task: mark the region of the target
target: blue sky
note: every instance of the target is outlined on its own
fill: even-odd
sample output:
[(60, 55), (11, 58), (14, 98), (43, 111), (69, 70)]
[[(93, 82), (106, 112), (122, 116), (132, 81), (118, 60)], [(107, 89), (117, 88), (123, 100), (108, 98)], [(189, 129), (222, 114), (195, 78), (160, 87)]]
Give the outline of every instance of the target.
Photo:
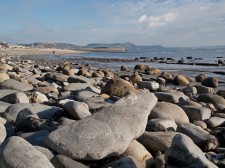
[(0, 29), (0, 41), (7, 41), (13, 43), (27, 43), (39, 41), (48, 42), (65, 42), (80, 45), (85, 45), (89, 43), (104, 43), (131, 42), (138, 45), (153, 45), (176, 46), (202, 46), (225, 45), (225, 0), (7, 0), (0, 0), (0, 18), (1, 22)]

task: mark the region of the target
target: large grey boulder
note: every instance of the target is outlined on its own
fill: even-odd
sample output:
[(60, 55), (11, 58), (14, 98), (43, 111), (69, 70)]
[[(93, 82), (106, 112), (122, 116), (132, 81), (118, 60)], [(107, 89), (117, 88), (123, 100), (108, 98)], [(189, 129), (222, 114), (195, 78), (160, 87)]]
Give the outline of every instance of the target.
[(217, 147), (218, 143), (216, 137), (212, 135), (208, 132), (202, 129), (202, 128), (191, 123), (186, 123), (188, 124), (182, 124), (178, 126), (177, 131), (182, 133), (186, 135), (193, 140), (193, 142), (199, 146), (202, 150), (207, 151), (211, 149), (215, 149)]
[(189, 121), (188, 117), (181, 107), (178, 106), (178, 105), (166, 102), (157, 102), (156, 106), (155, 106), (150, 114), (149, 119), (160, 118), (170, 118), (174, 120), (177, 124), (188, 123), (189, 123)]
[(19, 137), (14, 136), (9, 138), (2, 143), (0, 147), (0, 166), (4, 168), (50, 168), (54, 168), (54, 167), (47, 158), (46, 156), (37, 150), (30, 144), (25, 140), (24, 139)]
[(189, 98), (182, 92), (177, 91), (175, 92), (159, 92), (155, 93), (155, 94), (159, 101), (163, 101), (173, 103), (179, 103), (179, 100), (181, 97), (186, 100), (187, 99)]
[(211, 110), (209, 108), (203, 107), (199, 107), (193, 106), (185, 105), (180, 107), (182, 107), (182, 108), (185, 112), (189, 118), (189, 119), (191, 122), (197, 120), (205, 120), (210, 118), (211, 116)]
[(54, 131), (50, 133), (50, 134), (46, 140), (46, 143), (54, 150), (61, 154), (65, 155), (74, 159), (93, 160), (98, 160), (107, 157), (113, 156), (117, 156), (123, 153), (127, 148), (132, 141), (136, 139), (144, 133), (147, 122), (148, 116), (151, 111), (157, 102), (157, 98), (151, 93), (147, 92), (143, 92), (138, 94), (131, 93), (118, 101), (113, 105), (103, 108), (99, 111), (90, 116), (78, 121), (73, 124), (65, 126)]
[(61, 108), (57, 107), (44, 105), (36, 103), (31, 104), (29, 103), (18, 103), (10, 106), (6, 109), (5, 113), (2, 114), (3, 116), (7, 121), (9, 123), (16, 120), (18, 113), (22, 110), (26, 108), (30, 109), (33, 113), (37, 114), (39, 118), (44, 119), (49, 119), (58, 118), (62, 113), (63, 112)]
[(190, 138), (184, 135), (178, 134), (173, 138), (171, 146), (166, 153), (165, 157), (167, 165), (173, 167), (179, 167), (188, 168), (192, 167), (207, 168), (217, 168), (217, 166), (215, 165), (206, 158), (205, 155), (198, 146), (196, 146)]
[(0, 83), (0, 89), (10, 89), (20, 91), (28, 91), (33, 89), (33, 86), (29, 84), (23, 83), (13, 79), (10, 79), (6, 80)]
[(87, 104), (83, 102), (73, 101), (69, 101), (63, 105), (63, 109), (66, 111), (64, 112), (68, 112), (74, 119), (78, 120), (86, 117), (91, 115), (90, 110), (89, 112), (89, 108)]
[(6, 129), (4, 125), (0, 122), (0, 146), (1, 144), (5, 139), (6, 137)]

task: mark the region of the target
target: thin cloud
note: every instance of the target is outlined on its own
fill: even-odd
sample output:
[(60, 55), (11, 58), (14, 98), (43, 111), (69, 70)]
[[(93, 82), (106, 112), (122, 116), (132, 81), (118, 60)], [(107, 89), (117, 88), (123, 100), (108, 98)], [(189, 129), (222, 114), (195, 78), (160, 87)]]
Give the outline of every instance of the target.
[(143, 15), (140, 17), (139, 18), (139, 23), (148, 23), (148, 24), (150, 28), (162, 26), (166, 25), (170, 22), (174, 21), (179, 15), (179, 13), (165, 13), (167, 14), (156, 16), (151, 16)]

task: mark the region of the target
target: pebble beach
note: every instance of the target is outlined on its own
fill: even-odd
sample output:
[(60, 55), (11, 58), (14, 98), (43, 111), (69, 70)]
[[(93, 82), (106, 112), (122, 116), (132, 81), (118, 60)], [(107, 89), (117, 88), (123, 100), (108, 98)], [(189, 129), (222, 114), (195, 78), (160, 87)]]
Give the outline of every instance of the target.
[[(145, 61), (134, 60), (131, 66), (121, 65), (118, 71), (106, 66), (99, 67), (90, 63), (93, 59), (84, 63), (77, 60), (58, 59), (54, 60), (45, 59), (44, 55), (53, 55), (57, 56), (82, 53), (82, 51), (53, 49), (1, 49), (0, 55), (0, 168), (55, 168), (110, 168), (166, 168), (185, 167), (208, 168), (225, 168), (225, 91), (222, 78), (199, 72), (193, 76), (189, 76), (184, 73), (174, 72), (148, 65)], [(222, 69), (225, 65), (219, 65)]]

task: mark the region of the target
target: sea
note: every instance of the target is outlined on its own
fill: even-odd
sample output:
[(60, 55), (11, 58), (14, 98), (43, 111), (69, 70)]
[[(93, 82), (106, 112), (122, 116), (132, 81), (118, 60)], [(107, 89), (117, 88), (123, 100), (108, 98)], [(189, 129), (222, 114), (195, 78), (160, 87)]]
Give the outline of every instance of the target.
[[(122, 65), (126, 66), (132, 70), (136, 64), (143, 64), (166, 71), (173, 72), (177, 74), (181, 74), (193, 77), (201, 73), (205, 73), (207, 77), (215, 76), (219, 79), (223, 86), (225, 86), (225, 66), (216, 66), (219, 60), (225, 60), (225, 47), (209, 47), (207, 48), (190, 48), (172, 49), (165, 50), (167, 49), (151, 51), (119, 52), (118, 53), (114, 52), (85, 52), (80, 54), (70, 55), (63, 55), (59, 56), (55, 55), (51, 55), (39, 56), (39, 58), (53, 60), (57, 60), (74, 62), (84, 64), (88, 63), (95, 67), (100, 68), (107, 68), (112, 69), (116, 71), (119, 70)], [(178, 64), (170, 64), (155, 62), (139, 62), (138, 60), (134, 62), (130, 61), (124, 62), (118, 62), (108, 61), (110, 62), (95, 61), (90, 58), (104, 58), (123, 59), (133, 60), (135, 59), (146, 58), (153, 59), (154, 57), (163, 58), (167, 59), (170, 58), (174, 59), (174, 63), (183, 58), (185, 63), (192, 63), (192, 65)], [(203, 63), (214, 64), (214, 66), (209, 66), (195, 65), (195, 63)], [(187, 59), (187, 57), (192, 57), (192, 59)], [(89, 58), (87, 61), (85, 58)]]

